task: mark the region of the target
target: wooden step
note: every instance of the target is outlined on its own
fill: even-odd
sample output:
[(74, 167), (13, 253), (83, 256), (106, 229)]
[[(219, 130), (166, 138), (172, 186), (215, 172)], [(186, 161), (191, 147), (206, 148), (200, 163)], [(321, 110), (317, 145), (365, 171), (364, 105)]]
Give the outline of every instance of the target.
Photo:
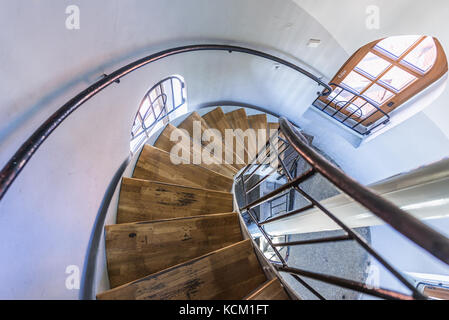
[[(209, 128), (213, 128), (219, 131), (224, 140), (226, 136), (226, 130), (229, 129), (233, 130), (233, 127), (228, 122), (222, 108), (218, 107), (202, 116)], [(234, 155), (234, 167), (237, 167), (239, 170), (245, 166), (243, 158), (238, 156), (236, 152), (238, 146), (244, 150), (244, 146), (239, 139), (234, 139), (233, 144), (232, 150)]]
[[(193, 145), (192, 140), (188, 134), (184, 133), (184, 131), (177, 128), (170, 124), (168, 124), (159, 136), (157, 140), (154, 145), (156, 147), (167, 152), (172, 152), (176, 144), (180, 149), (176, 149), (177, 155), (185, 159), (191, 163), (194, 163), (194, 157), (196, 156), (201, 160), (201, 155), (203, 148), (194, 148)], [(214, 162), (209, 164), (201, 161), (200, 165), (210, 170), (232, 178), (233, 178), (236, 173), (236, 169), (230, 167), (226, 165), (219, 164), (219, 160), (213, 158)], [(177, 134), (174, 136), (179, 137), (179, 141), (171, 141), (172, 134)]]
[(275, 278), (266, 282), (248, 296), (244, 300), (291, 300), (282, 285), (279, 279)]
[(268, 139), (274, 134), (276, 130), (279, 130), (279, 123), (270, 122), (267, 124), (269, 132), (269, 136)]
[(125, 224), (106, 226), (106, 246), (108, 270), (111, 288), (116, 287), (200, 256), (243, 240), (241, 233), (238, 217), (236, 213), (228, 213), (203, 216)]
[[(202, 143), (201, 139), (201, 135), (208, 127), (204, 119), (196, 112), (192, 112), (182, 123), (177, 126), (178, 128), (186, 130), (192, 138), (200, 143)], [(200, 136), (196, 137), (196, 135), (194, 135), (194, 123), (197, 122), (200, 124), (199, 130), (200, 128), (200, 133), (199, 131)]]
[(279, 123), (277, 122), (268, 122), (268, 128), (271, 130), (278, 130), (279, 128)]
[[(217, 141), (205, 142), (202, 141), (202, 137), (205, 130), (209, 129), (209, 128), (205, 120), (196, 112), (192, 112), (182, 123), (178, 125), (178, 128), (185, 130), (191, 136), (193, 140), (200, 145), (212, 147), (220, 145), (222, 152), (224, 152), (225, 148), (223, 139), (218, 139)], [(225, 166), (237, 173), (238, 169), (234, 167), (230, 164), (225, 164), (225, 159), (222, 153), (222, 156), (217, 158), (217, 162)], [(194, 126), (195, 122), (199, 124), (198, 128), (201, 134), (194, 134)]]
[(233, 179), (217, 173), (198, 165), (190, 164), (176, 164), (171, 161), (171, 156), (177, 160), (182, 160), (167, 152), (149, 145), (145, 145), (141, 153), (133, 174), (133, 178), (169, 183), (181, 185), (220, 191), (231, 191), (233, 183)]
[(233, 212), (233, 197), (231, 193), (177, 185), (138, 179), (128, 178), (123, 178), (120, 193), (117, 217), (117, 223), (126, 223), (193, 216), (216, 213)]
[[(254, 115), (248, 116), (248, 123), (250, 127), (251, 128), (255, 130), (256, 130), (257, 136), (257, 152), (266, 148), (266, 143), (269, 137), (269, 132), (267, 122), (267, 118), (266, 114), (258, 114)], [(259, 159), (263, 159), (263, 155), (262, 157)]]
[(222, 299), (231, 300), (242, 299), (264, 282), (266, 278), (259, 264), (250, 240), (248, 239), (188, 261), (132, 282), (97, 295), (97, 299), (108, 300), (120, 299), (125, 300), (135, 299), (160, 300), (175, 300)]
[(267, 130), (268, 125), (267, 124), (267, 118), (266, 114), (257, 114), (255, 115), (251, 115), (247, 117), (248, 119), (248, 123), (250, 127), (251, 128), (257, 130)]
[[(240, 129), (244, 132), (250, 128), (248, 123), (247, 116), (245, 110), (241, 108), (228, 113), (226, 113), (226, 118), (228, 122), (234, 130)], [(257, 146), (255, 145), (254, 141), (248, 141), (243, 135), (238, 135), (237, 138), (239, 139), (240, 143), (244, 145), (246, 151), (245, 158), (246, 164), (253, 159), (255, 155), (255, 151)]]
[[(279, 129), (279, 123), (275, 122), (269, 122), (268, 125), (269, 130), (270, 134), (271, 135), (267, 138), (269, 139), (273, 135), (274, 131)], [(277, 144), (278, 146), (280, 145), (280, 141), (279, 140)], [(278, 135), (281, 137), (283, 137), (283, 135)]]

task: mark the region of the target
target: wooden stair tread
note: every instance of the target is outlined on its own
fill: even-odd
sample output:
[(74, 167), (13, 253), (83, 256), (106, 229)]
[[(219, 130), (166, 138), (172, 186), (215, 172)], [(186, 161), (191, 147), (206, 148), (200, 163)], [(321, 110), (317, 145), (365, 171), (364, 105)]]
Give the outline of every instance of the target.
[[(266, 114), (247, 116), (244, 108), (225, 114), (221, 108), (216, 108), (202, 117), (196, 112), (191, 113), (177, 128), (170, 124), (165, 127), (153, 146), (145, 145), (136, 164), (132, 178), (122, 178), (117, 215), (118, 224), (106, 226), (105, 230), (107, 262), (111, 289), (97, 295), (97, 299), (139, 299), (159, 300), (180, 299), (194, 300), (201, 299), (216, 299), (279, 300), (289, 298), (278, 279), (267, 281), (250, 240), (243, 240), (239, 216), (233, 212), (233, 196), (230, 192), (234, 181), (233, 176), (245, 165), (239, 164), (235, 160), (248, 160), (248, 150), (255, 150), (258, 146), (248, 144), (242, 136), (237, 136), (233, 146), (234, 164), (222, 163), (220, 157), (213, 158), (211, 163), (194, 164), (193, 158), (198, 159), (198, 152), (202, 152), (206, 146), (220, 146), (225, 154), (225, 142), (214, 139), (210, 141), (201, 141), (202, 134), (208, 129), (217, 129), (224, 139), (226, 129), (240, 129), (244, 132), (249, 129), (272, 129), (280, 127), (278, 123), (268, 123)], [(200, 123), (199, 135), (193, 136), (195, 120)], [(193, 138), (200, 139), (201, 151), (193, 147)], [(239, 157), (236, 153), (236, 146), (243, 147), (245, 154)], [(173, 134), (178, 136), (179, 141), (170, 141)], [(176, 132), (178, 128), (185, 131)]]
[(278, 130), (279, 128), (279, 123), (277, 122), (268, 122), (268, 128), (271, 130)]
[[(202, 137), (205, 130), (210, 129), (205, 120), (196, 112), (192, 112), (182, 123), (177, 126), (178, 128), (186, 131), (194, 141), (199, 144), (205, 146), (210, 144), (210, 147), (216, 146), (220, 145), (220, 147), (224, 155), (225, 146), (223, 140), (219, 141), (205, 142), (202, 141)], [(219, 158), (217, 160), (221, 165), (226, 167), (230, 170), (237, 174), (238, 169), (230, 164), (225, 164), (225, 160), (223, 155)], [(199, 136), (194, 134), (194, 123), (196, 122), (200, 124), (199, 129), (200, 129)]]
[[(252, 115), (247, 117), (249, 126), (253, 129), (256, 130), (257, 140), (257, 153), (261, 150), (266, 147), (266, 142), (269, 138), (269, 132), (266, 114), (255, 114), (257, 115)], [(263, 141), (259, 139), (261, 134), (263, 134), (265, 138)]]
[(248, 239), (223, 248), (161, 271), (124, 285), (107, 291), (97, 295), (97, 299), (106, 300), (122, 299), (173, 300), (224, 299), (228, 300), (243, 299), (255, 288), (263, 283), (266, 279), (255, 254), (250, 240)]
[(253, 129), (258, 130), (260, 129), (267, 130), (268, 125), (267, 124), (267, 118), (266, 114), (258, 114), (254, 115), (251, 115), (247, 117), (249, 126)]
[[(194, 132), (194, 122), (197, 121), (200, 123), (200, 133), (202, 134), (208, 127), (204, 119), (196, 112), (192, 112), (182, 123), (177, 126), (178, 128), (186, 130), (193, 139), (195, 137)], [(202, 143), (201, 142), (201, 137), (198, 137), (198, 142)]]
[[(156, 147), (167, 152), (171, 152), (176, 144), (179, 148), (175, 150), (179, 153), (177, 155), (185, 159), (190, 163), (194, 163), (194, 155), (198, 155), (201, 160), (201, 153), (204, 148), (194, 148), (193, 145), (192, 140), (188, 133), (183, 133), (185, 132), (168, 123), (167, 125), (159, 136), (153, 147)], [(214, 163), (207, 164), (209, 163), (202, 162), (200, 165), (210, 170), (229, 177), (233, 178), (237, 171), (237, 169), (228, 165), (221, 164), (219, 159), (212, 158)], [(172, 134), (176, 134), (176, 137), (180, 137), (178, 141), (171, 141)]]
[[(202, 116), (209, 128), (213, 128), (219, 131), (224, 140), (226, 136), (226, 129), (234, 129), (228, 122), (222, 108), (218, 107), (213, 110)], [(236, 148), (239, 144), (243, 151), (244, 148), (239, 139), (234, 139), (233, 145), (234, 161), (234, 167), (240, 169), (245, 166), (243, 158), (239, 157), (236, 152)]]
[(119, 200), (117, 218), (117, 223), (126, 223), (162, 219), (192, 216), (233, 211), (233, 197), (231, 193), (165, 183), (131, 178), (123, 178), (122, 181)]
[(170, 157), (177, 158), (167, 152), (149, 145), (145, 145), (142, 151), (133, 173), (133, 178), (135, 178), (181, 185), (228, 192), (232, 189), (233, 179), (210, 170), (199, 165), (189, 164), (182, 164), (178, 165), (172, 162)]
[(106, 247), (108, 270), (111, 288), (116, 287), (200, 256), (218, 249), (225, 247), (242, 240), (242, 236), (237, 213), (224, 213), (203, 216), (131, 223), (106, 226)]
[[(241, 108), (225, 114), (228, 122), (234, 130), (240, 129), (244, 132), (250, 128), (249, 126), (245, 109)], [(253, 160), (257, 146), (252, 142), (251, 142), (246, 139), (242, 135), (238, 135), (237, 139), (238, 138), (240, 142), (245, 148), (246, 152), (245, 153), (245, 162), (247, 163), (252, 160)]]
[(250, 128), (249, 127), (249, 126), (245, 109), (241, 108), (236, 110), (226, 113), (226, 118), (228, 122), (234, 129), (238, 129), (238, 128), (244, 131)]
[[(275, 122), (268, 122), (268, 127), (270, 134), (269, 132), (269, 136), (267, 140), (270, 139), (274, 132), (274, 131), (279, 129), (279, 123)], [(279, 140), (277, 144), (278, 146), (280, 145), (280, 141)], [(282, 134), (281, 137), (283, 137)]]
[(278, 278), (275, 278), (266, 282), (244, 299), (246, 300), (290, 300), (290, 299)]

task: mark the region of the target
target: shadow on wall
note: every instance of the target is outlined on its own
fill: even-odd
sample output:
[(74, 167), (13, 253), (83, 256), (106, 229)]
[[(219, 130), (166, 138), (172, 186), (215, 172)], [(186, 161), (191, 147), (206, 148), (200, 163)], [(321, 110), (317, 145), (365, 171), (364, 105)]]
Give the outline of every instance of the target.
[(79, 298), (82, 300), (94, 300), (96, 295), (95, 280), (99, 249), (104, 229), (106, 216), (112, 199), (116, 189), (131, 158), (127, 158), (123, 163), (118, 170), (109, 184), (101, 203), (95, 221), (90, 238), (81, 280)]

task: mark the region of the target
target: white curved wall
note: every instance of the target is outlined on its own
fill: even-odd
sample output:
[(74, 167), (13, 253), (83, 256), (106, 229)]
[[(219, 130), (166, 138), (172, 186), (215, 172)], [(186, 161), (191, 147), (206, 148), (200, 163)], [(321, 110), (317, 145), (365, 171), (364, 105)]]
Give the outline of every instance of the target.
[[(65, 289), (66, 266), (77, 265), (83, 271), (93, 226), (109, 183), (129, 154), (129, 136), (133, 118), (142, 95), (156, 81), (170, 74), (180, 74), (186, 79), (189, 105), (193, 108), (206, 101), (240, 101), (265, 107), (298, 119), (312, 99), (318, 87), (303, 80), (298, 74), (282, 67), (277, 71), (271, 62), (237, 53), (208, 53), (204, 52), (172, 57), (135, 72), (89, 101), (58, 128), (35, 155), (0, 203), (0, 289), (0, 298), (46, 298), (77, 299), (81, 291)], [(110, 1), (35, 1), (0, 1), (1, 41), (0, 66), (3, 76), (0, 80), (0, 165), (4, 164), (25, 139), (57, 108), (104, 73), (108, 73), (130, 61), (166, 48), (192, 43), (236, 43), (267, 51), (294, 61), (303, 60), (329, 78), (347, 56), (327, 32), (312, 18), (291, 1), (251, 0), (209, 1), (205, 0), (183, 1)], [(65, 29), (65, 9), (68, 4), (79, 4), (81, 16), (81, 30), (71, 31)], [(322, 38), (323, 44), (319, 50), (308, 48), (305, 43), (312, 37)]]
[[(0, 158), (0, 165), (4, 164), (25, 139), (50, 115), (61, 105), (93, 82), (103, 73), (108, 73), (133, 60), (166, 48), (193, 43), (235, 43), (270, 52), (293, 61), (303, 61), (315, 72), (330, 78), (354, 49), (367, 42), (382, 37), (375, 31), (369, 32), (364, 27), (363, 11), (368, 1), (354, 2), (345, 1), (342, 9), (335, 7), (332, 1), (242, 0), (211, 1), (207, 0), (126, 0), (77, 0), (70, 1), (0, 0), (0, 62)], [(156, 81), (170, 74), (181, 74), (186, 80), (190, 107), (195, 108), (204, 102), (233, 100), (257, 105), (299, 121), (317, 88), (287, 68), (275, 69), (273, 64), (242, 54), (216, 53), (192, 53), (167, 59), (133, 73), (87, 103), (58, 128), (35, 155), (0, 204), (0, 298), (48, 298), (75, 299), (79, 297), (79, 290), (66, 290), (66, 265), (77, 265), (83, 270), (93, 226), (109, 183), (129, 154), (129, 132), (141, 95)], [(426, 16), (417, 23), (410, 18), (396, 24), (387, 19), (381, 34), (416, 33), (437, 35), (446, 46), (449, 42), (442, 13), (447, 6), (443, 3), (425, 12)], [(386, 159), (394, 162), (410, 154), (420, 156), (414, 163), (426, 163), (426, 152), (409, 153), (408, 145), (396, 153), (394, 142), (423, 122), (415, 121), (412, 127), (401, 125), (390, 132), (396, 139), (383, 138), (382, 143), (366, 144), (363, 159), (372, 164)], [(446, 139), (449, 135), (448, 110), (443, 97), (425, 111), (426, 127), (430, 138)], [(330, 154), (341, 158), (345, 168), (354, 176), (367, 163), (362, 161), (355, 167), (351, 158), (360, 155), (348, 146), (340, 151), (330, 135), (323, 133), (321, 144), (332, 149)], [(65, 29), (65, 7), (70, 4), (77, 4), (81, 11), (81, 30)], [(338, 9), (358, 15), (351, 25), (341, 23)], [(391, 14), (401, 9), (413, 10), (411, 17), (423, 13), (399, 0)], [(305, 45), (309, 38), (320, 38), (323, 44), (317, 49), (309, 48)], [(439, 145), (435, 142), (428, 147), (437, 150)], [(314, 128), (320, 123), (308, 123)], [(379, 163), (377, 169), (381, 170), (385, 167)]]

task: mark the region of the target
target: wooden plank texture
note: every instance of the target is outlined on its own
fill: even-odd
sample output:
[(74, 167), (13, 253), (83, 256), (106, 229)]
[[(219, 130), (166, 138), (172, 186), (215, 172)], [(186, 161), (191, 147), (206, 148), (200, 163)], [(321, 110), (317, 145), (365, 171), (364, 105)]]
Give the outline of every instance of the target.
[(171, 161), (169, 153), (149, 145), (145, 145), (137, 163), (133, 174), (133, 178), (176, 184), (220, 191), (225, 191), (229, 192), (232, 188), (233, 183), (233, 179), (204, 168), (198, 165), (190, 164), (176, 164)]
[(275, 278), (269, 281), (268, 281), (261, 286), (246, 298), (245, 300), (290, 300), (290, 299), (285, 290), (278, 279)]
[(254, 115), (248, 116), (248, 123), (250, 127), (251, 128), (255, 130), (256, 130), (257, 142), (257, 153), (261, 150), (266, 147), (266, 141), (268, 140), (269, 136), (268, 128), (267, 123), (267, 118), (266, 114), (258, 114)]
[[(219, 138), (216, 142), (214, 138), (209, 142), (203, 142), (202, 140), (203, 134), (205, 130), (209, 129), (209, 127), (204, 119), (196, 112), (192, 112), (182, 123), (178, 125), (178, 129), (179, 128), (187, 131), (192, 138), (192, 140), (199, 144), (203, 146), (215, 147), (220, 147), (223, 153), (225, 149), (224, 140)], [(237, 173), (238, 169), (234, 167), (230, 164), (225, 164), (225, 159), (222, 153), (222, 156), (217, 158), (218, 162), (224, 166), (226, 166), (235, 173)], [(198, 130), (201, 135), (195, 134), (194, 128), (196, 122)]]
[(117, 223), (129, 223), (133, 222), (175, 218), (217, 213), (233, 212), (233, 197), (231, 193), (183, 186), (156, 182), (138, 179), (123, 178), (120, 193), (117, 217)]
[(251, 128), (257, 130), (261, 129), (263, 130), (267, 130), (267, 118), (266, 114), (258, 114), (254, 115), (251, 115), (247, 117), (248, 119), (248, 123)]
[(236, 299), (242, 299), (263, 283), (266, 279), (257, 259), (249, 239), (248, 239), (172, 267), (122, 286), (107, 291), (98, 295), (97, 299), (111, 300), (118, 299), (126, 300), (130, 299), (165, 300), (174, 300), (223, 299), (229, 300)]
[[(154, 145), (156, 147), (167, 152), (171, 152), (176, 144), (182, 151), (178, 151), (178, 155), (191, 163), (194, 163), (194, 155), (198, 156), (201, 160), (201, 155), (203, 148), (194, 148), (193, 145), (192, 140), (189, 135), (170, 124), (169, 123), (159, 136), (157, 140)], [(231, 178), (233, 178), (236, 173), (236, 168), (231, 168), (227, 165), (220, 164), (220, 160), (213, 158), (214, 162), (209, 164), (204, 162), (200, 165), (212, 171), (222, 174)], [(172, 133), (176, 133), (175, 137), (179, 137), (179, 141), (172, 141), (171, 139)]]
[(112, 288), (116, 287), (162, 270), (232, 244), (243, 240), (241, 233), (238, 217), (236, 213), (228, 213), (203, 216), (137, 223), (111, 225), (106, 227), (106, 247), (109, 279)]
[(268, 122), (268, 127), (270, 131), (273, 130), (278, 130), (279, 128), (279, 123), (275, 122)]
[[(274, 130), (278, 130), (279, 128), (279, 123), (270, 122), (268, 123), (269, 133), (270, 131), (268, 139), (273, 135), (274, 131)], [(280, 145), (280, 141), (279, 140), (277, 144), (278, 146)], [(283, 137), (282, 133), (281, 135), (278, 136)]]
[[(219, 107), (202, 116), (209, 128), (217, 129), (225, 140), (226, 134), (226, 130), (229, 129), (233, 130), (233, 127), (229, 124), (223, 111), (220, 107)], [(238, 145), (244, 151), (244, 146), (239, 138), (233, 138), (232, 151), (234, 155), (233, 164), (234, 162), (234, 167), (240, 169), (244, 167), (244, 159), (240, 157), (236, 154), (236, 149)]]
[[(245, 110), (241, 108), (225, 114), (228, 122), (234, 130), (240, 129), (244, 132), (250, 129), (248, 122), (247, 117)], [(256, 151), (256, 146), (255, 142), (250, 139), (245, 138), (242, 134), (236, 134), (236, 135), (240, 142), (240, 144), (244, 145), (246, 150), (245, 155), (245, 159), (246, 163), (254, 159)]]

